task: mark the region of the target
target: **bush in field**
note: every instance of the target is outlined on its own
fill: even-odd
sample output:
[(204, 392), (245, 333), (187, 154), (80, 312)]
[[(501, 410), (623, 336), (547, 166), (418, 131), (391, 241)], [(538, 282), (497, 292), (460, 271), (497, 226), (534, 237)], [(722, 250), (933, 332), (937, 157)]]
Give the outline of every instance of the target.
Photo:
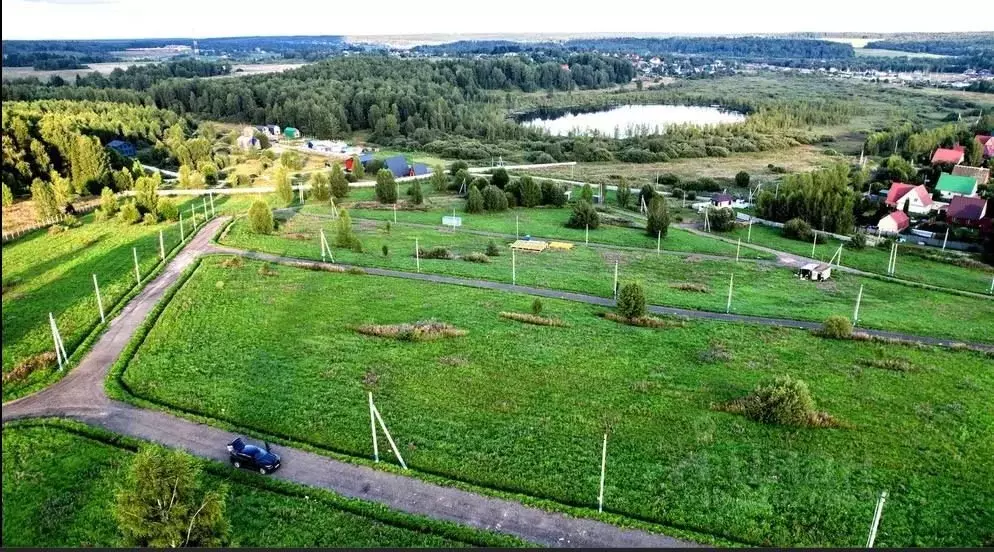
[(567, 200), (565, 192), (561, 186), (553, 182), (545, 181), (542, 185), (543, 204), (558, 207), (563, 207), (566, 203)]
[(124, 191), (131, 190), (134, 185), (134, 179), (131, 171), (126, 168), (123, 168), (113, 173), (113, 178), (114, 186), (117, 191)]
[(799, 426), (810, 425), (813, 419), (817, 416), (814, 403), (807, 385), (803, 380), (794, 379), (788, 376), (778, 376), (770, 383), (758, 385), (753, 392), (742, 401), (743, 413), (753, 420), (768, 424), (790, 425)]
[(532, 303), (531, 310), (532, 314), (536, 316), (540, 315), (543, 309), (543, 305), (541, 299), (536, 297)]
[(478, 263), (483, 264), (491, 262), (489, 257), (482, 253), (477, 252), (474, 252), (461, 256), (461, 259), (468, 262)]
[(468, 164), (464, 161), (455, 161), (450, 167), (450, 172), (451, 176), (455, 177), (460, 170), (464, 170), (468, 172)]
[(258, 234), (269, 234), (273, 232), (274, 228), (274, 222), (272, 212), (266, 202), (260, 199), (258, 199), (253, 202), (248, 211), (248, 218), (251, 231)]
[(806, 241), (810, 241), (812, 238), (812, 230), (810, 225), (805, 221), (799, 218), (793, 218), (785, 223), (782, 230), (782, 233), (785, 237), (797, 240)]
[(179, 210), (174, 201), (168, 198), (163, 197), (158, 200), (157, 209), (158, 215), (164, 220), (171, 221), (177, 221), (179, 217)]
[(99, 210), (104, 214), (104, 216), (109, 218), (117, 213), (119, 208), (118, 201), (115, 193), (108, 187), (104, 187), (101, 193)]
[(6, 184), (2, 184), (2, 207), (10, 207), (13, 203), (13, 195), (11, 190)]
[(521, 205), (527, 208), (534, 207), (542, 203), (543, 196), (541, 187), (530, 177), (525, 176), (520, 179), (520, 185)]
[(391, 171), (387, 169), (380, 169), (376, 174), (375, 197), (380, 203), (389, 204), (397, 203), (397, 186)]
[(336, 223), (336, 233), (334, 241), (334, 246), (351, 249), (359, 241), (354, 232), (348, 210), (343, 208), (339, 212), (339, 217)]
[(471, 186), (466, 203), (466, 213), (482, 213), (484, 210), (484, 199), (482, 194), (479, 189)]
[(745, 171), (741, 171), (736, 174), (735, 178), (735, 182), (738, 187), (745, 188), (749, 186), (751, 178), (749, 173)]
[(717, 232), (727, 232), (733, 230), (735, 226), (736, 215), (733, 209), (725, 207), (726, 208), (710, 209), (708, 216), (711, 229)]
[(130, 201), (123, 204), (118, 213), (118, 221), (124, 224), (136, 224), (141, 219), (141, 215), (135, 202)]
[(280, 156), (279, 161), (280, 165), (291, 170), (300, 170), (304, 167), (305, 161), (303, 157), (300, 154), (293, 150), (285, 150)]
[(363, 165), (360, 161), (358, 156), (352, 156), (352, 166), (351, 175), (355, 177), (356, 181), (362, 180), (365, 176), (365, 170)]
[(485, 189), (490, 183), (485, 177), (479, 176), (480, 177), (473, 178), (470, 183), (471, 186), (481, 190)]
[(848, 243), (849, 248), (856, 250), (861, 250), (865, 248), (867, 244), (867, 234), (861, 231), (857, 231), (851, 238), (851, 239)]
[(311, 194), (312, 198), (320, 202), (325, 202), (331, 197), (331, 193), (329, 185), (330, 179), (328, 175), (322, 171), (315, 171), (309, 178), (309, 183), (311, 187)]
[(490, 240), (486, 248), (485, 254), (490, 257), (500, 256), (500, 250), (498, 246), (494, 240)]
[(582, 229), (588, 228), (595, 229), (599, 227), (599, 215), (591, 203), (581, 199), (574, 206), (570, 218), (566, 221), (566, 226), (571, 228)]
[(420, 205), (424, 203), (424, 198), (420, 182), (416, 180), (412, 184), (409, 190), (411, 197), (411, 202), (416, 205)]
[(450, 188), (450, 189), (458, 191), (464, 186), (468, 187), (472, 179), (468, 170), (464, 169), (460, 169), (454, 174)]
[(648, 206), (647, 233), (650, 237), (666, 236), (668, 231), (670, 220), (666, 199), (662, 196), (658, 195), (651, 200)]
[(383, 257), (384, 256), (385, 257), (389, 256), (389, 249), (388, 245), (384, 244), (381, 249)]
[(589, 183), (585, 183), (581, 189), (579, 195), (579, 200), (587, 202), (593, 204), (593, 191)]
[(229, 526), (225, 516), (225, 499), (228, 488), (223, 484), (209, 490), (204, 488), (198, 462), (186, 453), (178, 450), (168, 450), (152, 445), (144, 445), (133, 458), (116, 493), (113, 513), (125, 546), (158, 548), (222, 546), (226, 543)]
[(433, 187), (436, 192), (442, 192), (446, 191), (449, 183), (445, 173), (444, 168), (440, 165), (435, 165), (432, 170), (431, 182)]
[(637, 206), (640, 210), (644, 201), (646, 207), (651, 203), (652, 198), (656, 196), (656, 192), (653, 186), (648, 184), (642, 186), (639, 194)]
[[(349, 190), (348, 181), (340, 164), (334, 163), (328, 179), (330, 195), (337, 199), (341, 199), (347, 197)], [(328, 200), (326, 198), (320, 201)]]
[(508, 207), (508, 202), (506, 197), (502, 191), (497, 186), (491, 185), (487, 185), (482, 191), (483, 202), (485, 210), (494, 212), (505, 211)]
[(623, 181), (617, 185), (616, 195), (618, 206), (624, 209), (628, 207), (631, 201), (631, 189), (627, 182)]
[(289, 170), (283, 166), (278, 166), (273, 173), (273, 178), (275, 182), (275, 190), (281, 205), (286, 206), (290, 206), (293, 202), (293, 192)]
[(509, 200), (509, 206), (513, 207), (521, 204), (521, 179), (515, 179), (507, 184), (504, 189), (505, 194), (513, 196), (513, 201)]
[(142, 219), (142, 224), (148, 226), (154, 225), (158, 223), (158, 217), (153, 213), (145, 213)]
[(516, 194), (509, 191), (505, 191), (504, 194), (507, 204), (508, 208), (512, 209), (518, 207), (518, 198)]
[(853, 332), (852, 324), (848, 318), (837, 315), (832, 315), (825, 319), (821, 328), (818, 333), (824, 337), (835, 339), (847, 339), (851, 337)]
[(447, 249), (443, 247), (435, 247), (430, 249), (418, 248), (418, 256), (422, 259), (434, 259), (449, 260), (454, 259), (454, 255)]
[(38, 219), (43, 220), (51, 219), (59, 215), (59, 211), (55, 195), (50, 184), (36, 178), (31, 185), (31, 193), (35, 211)]
[(618, 314), (627, 319), (634, 319), (646, 316), (648, 311), (647, 310), (645, 293), (643, 287), (637, 283), (627, 283), (620, 290), (617, 302), (617, 307)]
[(507, 172), (504, 168), (497, 168), (492, 171), (491, 184), (502, 190), (504, 189), (506, 185), (510, 182), (510, 178)]

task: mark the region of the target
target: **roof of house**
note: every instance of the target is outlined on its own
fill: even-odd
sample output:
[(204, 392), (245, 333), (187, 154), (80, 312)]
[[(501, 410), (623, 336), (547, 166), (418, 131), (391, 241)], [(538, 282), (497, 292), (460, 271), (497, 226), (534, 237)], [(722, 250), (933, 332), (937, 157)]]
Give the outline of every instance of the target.
[(958, 152), (965, 153), (965, 146), (961, 145), (954, 145), (952, 148), (953, 150)]
[(823, 263), (809, 263), (802, 266), (801, 269), (802, 270), (814, 271), (823, 272), (830, 269), (830, 265)]
[(409, 167), (407, 160), (402, 155), (398, 155), (384, 160), (384, 167), (390, 170), (395, 177), (402, 177), (408, 175)]
[(413, 163), (413, 169), (414, 175), (420, 176), (421, 175), (426, 175), (432, 173), (428, 165), (421, 163)]
[(895, 211), (890, 213), (881, 219), (880, 223), (883, 223), (883, 219), (891, 218), (895, 222), (896, 226), (899, 231), (905, 229), (910, 225), (910, 221), (909, 216), (902, 211)]
[(964, 152), (960, 150), (954, 149), (938, 148), (933, 155), (931, 161), (933, 164), (944, 163), (952, 163), (954, 164), (962, 162), (964, 156)]
[(947, 209), (947, 217), (952, 218), (970, 220), (980, 220), (984, 216), (987, 204), (987, 200), (980, 198), (973, 198), (961, 196), (957, 196), (952, 199)]
[(730, 194), (726, 193), (719, 193), (712, 197), (712, 203), (728, 202), (732, 202), (733, 198)]
[(942, 172), (935, 188), (939, 191), (966, 195), (970, 195), (974, 194), (976, 190), (977, 182), (975, 178), (968, 176), (960, 176)]
[(956, 165), (953, 169), (951, 174), (957, 176), (965, 176), (974, 178), (978, 184), (983, 184), (988, 181), (990, 174), (990, 169), (963, 165)]
[[(888, 193), (887, 204), (895, 205), (908, 194), (912, 193), (917, 195), (922, 205), (927, 206), (931, 205), (933, 201), (930, 193), (924, 185), (913, 185), (901, 183), (892, 184), (891, 190)], [(896, 186), (898, 188), (897, 192), (894, 191)], [(896, 194), (892, 200), (892, 194)]]
[(987, 144), (987, 142), (994, 138), (994, 137), (987, 135), (976, 135), (976, 139), (982, 144)]
[(886, 203), (890, 205), (896, 204), (896, 203), (915, 187), (914, 185), (897, 182), (893, 182), (887, 193)]

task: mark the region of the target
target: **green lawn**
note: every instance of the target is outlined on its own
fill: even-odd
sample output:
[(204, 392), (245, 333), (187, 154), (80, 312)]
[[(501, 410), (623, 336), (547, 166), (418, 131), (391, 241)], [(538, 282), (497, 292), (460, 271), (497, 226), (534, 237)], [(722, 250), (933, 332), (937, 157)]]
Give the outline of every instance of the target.
[[(115, 489), (127, 467), (131, 452), (89, 436), (87, 428), (30, 425), (3, 428), (3, 547), (111, 547), (121, 545), (112, 510)], [(277, 485), (248, 474), (233, 474), (230, 467), (205, 463), (208, 486), (228, 481), (227, 515), (231, 525), (231, 544), (237, 546), (278, 547), (465, 547), (465, 542), (435, 534), (425, 528), (443, 524), (389, 511), (380, 506), (343, 498), (324, 491), (282, 483)], [(508, 545), (513, 540), (497, 537), (494, 544)]]
[[(516, 255), (516, 280), (518, 284), (573, 291), (608, 297), (613, 295), (614, 262), (618, 261), (621, 281), (640, 280), (646, 287), (648, 300), (654, 304), (724, 312), (730, 275), (735, 274), (732, 312), (820, 321), (833, 314), (852, 316), (860, 285), (865, 286), (860, 314), (861, 326), (974, 341), (994, 341), (988, 325), (994, 317), (994, 301), (926, 290), (837, 272), (828, 283), (801, 282), (790, 269), (731, 260), (711, 260), (694, 255), (658, 255), (653, 251), (616, 250), (579, 245), (571, 251), (547, 251), (539, 254), (523, 253)], [(384, 222), (361, 221), (355, 225), (366, 252), (358, 253), (335, 247), (335, 262), (416, 271), (415, 238), (423, 249), (441, 246), (461, 255), (485, 250), (490, 238), (464, 232), (394, 225), (387, 234)], [(245, 220), (235, 222), (222, 242), (227, 245), (301, 258), (321, 259), (318, 232), (322, 227), (329, 242), (334, 242), (335, 230), (333, 220), (297, 215), (281, 226), (277, 234), (265, 236), (251, 233)], [(421, 272), (512, 282), (512, 259), (507, 245), (511, 240), (495, 240), (504, 253), (485, 264), (454, 260), (421, 259)], [(684, 291), (673, 286), (683, 283), (704, 284), (707, 292)], [(692, 236), (707, 243), (729, 245), (706, 237)], [(384, 245), (389, 249), (386, 256), (381, 252)]]
[[(983, 293), (989, 291), (994, 272), (994, 268), (981, 269), (963, 267), (951, 263), (925, 259), (912, 254), (912, 251), (922, 251), (919, 247), (902, 245), (899, 249), (895, 277), (907, 280), (978, 293)], [(843, 248), (842, 265), (869, 272), (886, 275), (890, 252), (889, 246), (869, 247), (862, 250)], [(751, 243), (768, 247), (806, 257), (812, 257), (812, 244), (790, 239), (783, 236), (780, 229), (754, 224), (751, 235)], [(815, 258), (827, 262), (835, 253), (842, 242), (830, 238), (827, 243), (819, 244), (815, 247)], [(745, 242), (748, 235), (748, 228), (741, 228), (727, 234), (721, 234), (732, 239), (740, 238)]]
[[(3, 306), (3, 399), (7, 400), (50, 381), (56, 366), (55, 357), (51, 358), (47, 369), (37, 370), (22, 378), (8, 379), (7, 375), (20, 363), (54, 349), (48, 318), (50, 312), (55, 316), (67, 353), (71, 354), (101, 321), (94, 290), (93, 275), (98, 277), (105, 313), (109, 314), (117, 302), (136, 286), (133, 249), (137, 250), (142, 279), (159, 263), (159, 232), (163, 232), (163, 241), (167, 255), (180, 241), (179, 223), (162, 223), (151, 226), (137, 225), (125, 226), (114, 221), (94, 222), (92, 214), (82, 218), (82, 226), (57, 234), (41, 230), (4, 246), (2, 250)], [(186, 236), (192, 231), (189, 218), (185, 217)], [(184, 216), (189, 213), (189, 203), (182, 203)], [(202, 211), (197, 212), (202, 224)]]
[[(987, 468), (994, 453), (994, 416), (989, 405), (994, 383), (990, 357), (973, 352), (821, 339), (801, 331), (702, 321), (666, 330), (625, 326), (594, 316), (601, 308), (556, 300), (544, 300), (546, 314), (569, 322), (569, 329), (532, 326), (498, 318), (498, 310), (528, 311), (532, 297), (372, 276), (327, 273), (277, 266), (264, 276), (257, 261), (225, 268), (223, 256), (206, 259), (163, 311), (123, 374), (124, 381), (136, 395), (185, 410), (363, 458), (371, 456), (366, 390), (370, 391), (413, 473), (423, 472), (585, 507), (595, 515), (602, 435), (609, 430), (605, 509), (615, 513), (755, 544), (782, 546), (862, 546), (879, 491), (890, 492), (877, 546), (977, 546), (994, 538), (994, 472)], [(802, 429), (767, 426), (710, 407), (744, 395), (758, 383), (781, 373), (807, 380), (819, 407), (848, 424), (845, 429)], [(428, 342), (405, 342), (359, 335), (354, 325), (404, 323), (433, 317), (469, 331), (469, 336)], [(866, 361), (904, 360), (913, 371), (900, 372), (871, 367)]]

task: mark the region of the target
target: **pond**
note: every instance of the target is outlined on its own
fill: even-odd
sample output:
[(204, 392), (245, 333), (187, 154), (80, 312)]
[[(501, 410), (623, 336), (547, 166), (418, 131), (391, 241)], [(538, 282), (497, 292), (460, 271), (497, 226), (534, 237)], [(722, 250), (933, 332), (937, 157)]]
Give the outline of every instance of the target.
[(574, 108), (533, 112), (517, 117), (518, 122), (526, 126), (544, 129), (553, 135), (567, 135), (571, 134), (591, 135), (598, 134), (604, 136), (623, 138), (634, 136), (664, 133), (667, 126), (690, 124), (698, 126), (705, 126), (728, 123), (739, 123), (745, 121), (745, 115), (718, 107), (691, 106), (683, 105), (627, 105), (589, 110)]

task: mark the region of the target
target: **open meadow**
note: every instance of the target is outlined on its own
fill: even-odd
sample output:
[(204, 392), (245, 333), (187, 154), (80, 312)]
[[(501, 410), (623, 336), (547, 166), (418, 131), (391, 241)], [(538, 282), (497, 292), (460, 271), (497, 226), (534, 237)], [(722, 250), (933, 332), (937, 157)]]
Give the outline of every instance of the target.
[[(547, 499), (596, 511), (601, 438), (609, 433), (605, 510), (622, 516), (705, 533), (752, 545), (860, 546), (879, 491), (891, 493), (877, 543), (882, 546), (976, 546), (991, 542), (994, 519), (994, 474), (984, 467), (994, 452), (994, 423), (987, 399), (994, 390), (990, 356), (968, 351), (825, 339), (801, 331), (716, 322), (672, 320), (665, 329), (636, 328), (597, 317), (605, 308), (547, 299), (541, 314), (561, 320), (565, 327), (534, 326), (498, 317), (499, 311), (529, 312), (533, 300), (529, 296), (390, 278), (305, 270), (221, 256), (206, 258), (162, 312), (120, 378), (134, 396), (254, 431), (361, 458), (371, 457), (366, 391), (370, 391), (412, 471)], [(806, 380), (818, 407), (839, 422), (835, 428), (771, 426), (715, 409), (779, 374)], [(392, 339), (359, 333), (358, 326), (412, 323), (431, 318), (469, 333), (430, 341)]]

